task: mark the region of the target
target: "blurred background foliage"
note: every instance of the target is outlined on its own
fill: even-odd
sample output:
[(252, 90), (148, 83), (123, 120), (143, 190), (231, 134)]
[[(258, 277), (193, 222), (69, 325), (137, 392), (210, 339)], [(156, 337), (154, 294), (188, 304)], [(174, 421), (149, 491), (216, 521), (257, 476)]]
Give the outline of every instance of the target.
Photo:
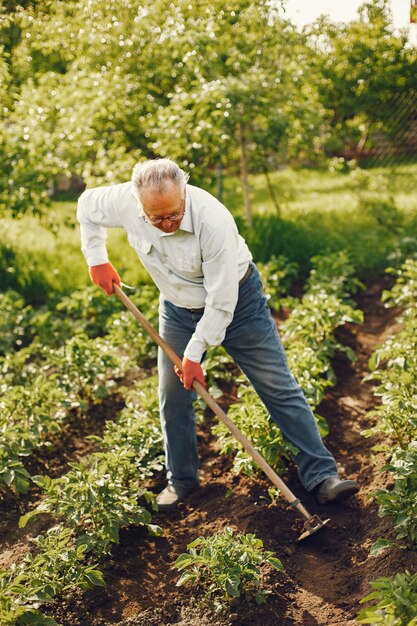
[[(207, 187), (227, 204), (239, 221), (257, 259), (266, 261), (272, 253), (305, 258), (322, 248), (343, 248), (345, 238), (356, 250), (359, 267), (379, 269), (397, 241), (409, 232), (416, 196), (408, 183), (408, 197), (400, 183), (415, 177), (416, 169), (404, 162), (394, 173), (385, 155), (395, 154), (401, 164), (399, 144), (412, 146), (405, 156), (415, 155), (416, 85), (417, 49), (407, 43), (406, 34), (394, 30), (387, 0), (365, 0), (353, 22), (336, 24), (322, 17), (301, 30), (284, 17), (284, 2), (269, 0), (220, 0), (191, 3), (187, 0), (56, 0), (3, 0), (1, 4), (0, 47), (0, 210), (2, 233), (0, 240), (1, 277), (6, 285), (27, 289), (40, 265), (50, 268), (47, 285), (69, 286), (73, 283), (60, 266), (69, 255), (71, 268), (82, 267), (74, 225), (74, 205), (53, 200), (61, 176), (76, 182), (79, 188), (128, 181), (133, 165), (142, 158), (171, 157), (191, 174), (191, 183)], [(363, 169), (376, 164), (388, 166), (377, 172)], [(130, 251), (119, 260), (130, 268)], [(337, 218), (328, 212), (338, 209)]]

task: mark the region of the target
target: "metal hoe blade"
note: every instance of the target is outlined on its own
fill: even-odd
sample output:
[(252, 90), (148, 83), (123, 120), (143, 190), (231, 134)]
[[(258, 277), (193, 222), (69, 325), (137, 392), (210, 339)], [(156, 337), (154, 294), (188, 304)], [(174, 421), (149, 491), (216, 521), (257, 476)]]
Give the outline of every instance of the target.
[(312, 515), (309, 519), (305, 521), (304, 526), (305, 531), (301, 534), (297, 541), (301, 541), (305, 539), (313, 534), (319, 530), (326, 524), (331, 520), (329, 518), (323, 521), (316, 515)]

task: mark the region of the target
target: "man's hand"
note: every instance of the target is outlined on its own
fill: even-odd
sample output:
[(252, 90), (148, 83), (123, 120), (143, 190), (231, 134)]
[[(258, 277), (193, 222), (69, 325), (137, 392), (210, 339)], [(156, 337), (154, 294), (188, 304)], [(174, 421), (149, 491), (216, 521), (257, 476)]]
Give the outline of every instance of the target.
[(204, 374), (200, 363), (192, 361), (184, 357), (182, 361), (183, 373), (176, 365), (174, 369), (176, 373), (179, 377), (184, 385), (186, 389), (190, 390), (194, 379), (196, 380), (206, 388)]
[(117, 272), (111, 263), (105, 263), (100, 265), (92, 266), (89, 269), (90, 276), (93, 283), (97, 284), (99, 286), (109, 295), (114, 293), (113, 281), (120, 286), (121, 282), (120, 278)]

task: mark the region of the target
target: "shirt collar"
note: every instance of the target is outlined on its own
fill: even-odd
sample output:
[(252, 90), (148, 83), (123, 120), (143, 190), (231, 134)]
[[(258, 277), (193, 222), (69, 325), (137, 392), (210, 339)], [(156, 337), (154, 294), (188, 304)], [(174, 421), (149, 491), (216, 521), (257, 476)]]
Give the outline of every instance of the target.
[[(178, 230), (187, 231), (185, 232), (193, 233), (194, 231), (193, 224), (191, 208), (192, 210), (192, 204), (188, 184), (187, 186), (187, 190), (185, 208), (185, 213), (182, 219)], [(170, 233), (165, 233), (162, 231), (160, 231), (160, 236), (170, 236), (174, 235), (177, 231)]]

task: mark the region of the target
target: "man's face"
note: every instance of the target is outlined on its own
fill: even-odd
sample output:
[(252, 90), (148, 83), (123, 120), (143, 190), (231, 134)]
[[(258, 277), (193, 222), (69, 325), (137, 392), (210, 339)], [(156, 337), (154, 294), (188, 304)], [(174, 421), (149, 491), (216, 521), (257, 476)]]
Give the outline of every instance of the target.
[(179, 228), (185, 212), (185, 196), (181, 199), (181, 192), (177, 184), (170, 180), (166, 186), (165, 190), (161, 193), (143, 190), (141, 194), (141, 201), (144, 213), (147, 221), (160, 230), (167, 233), (175, 232)]

